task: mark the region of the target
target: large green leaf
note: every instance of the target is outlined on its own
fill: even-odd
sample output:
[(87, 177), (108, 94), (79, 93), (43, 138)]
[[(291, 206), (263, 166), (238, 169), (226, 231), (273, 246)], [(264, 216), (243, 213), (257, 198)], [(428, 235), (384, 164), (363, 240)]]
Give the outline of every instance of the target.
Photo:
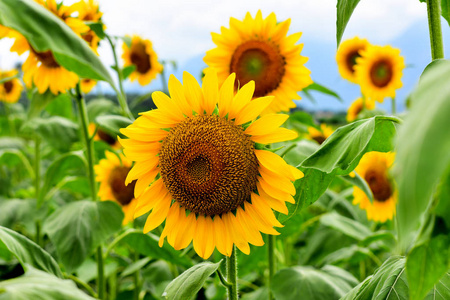
[(119, 113), (119, 111), (116, 104), (110, 100), (106, 98), (97, 98), (89, 101), (86, 106), (88, 114), (88, 118), (90, 123), (93, 123), (96, 117), (102, 115), (107, 115), (115, 113)]
[(351, 290), (358, 282), (351, 274), (344, 270), (334, 266), (326, 266), (321, 269), (316, 269), (309, 267), (297, 266), (280, 270), (274, 276), (271, 288), (276, 299), (282, 300), (299, 299), (309, 300), (338, 299)]
[(91, 50), (86, 42), (78, 36), (58, 17), (38, 3), (31, 0), (0, 0), (0, 23), (17, 31), (22, 34), (36, 51), (41, 52), (51, 50), (57, 62), (65, 68), (76, 73), (81, 77), (107, 81), (112, 85), (114, 84), (109, 73), (102, 63), (97, 55)]
[(109, 201), (94, 202), (90, 201), (78, 201), (66, 205), (55, 211), (44, 223), (43, 229), (49, 236), (56, 248), (59, 259), (65, 266), (69, 273), (82, 263), (88, 255), (90, 255), (95, 248), (109, 237), (120, 229), (124, 215), (120, 206), (116, 203)]
[(337, 45), (338, 47), (340, 43), (344, 32), (348, 22), (354, 10), (358, 4), (360, 0), (338, 0), (337, 3), (337, 10), (336, 33)]
[[(35, 243), (24, 236), (10, 229), (0, 226), (0, 249), (6, 249), (14, 255), (22, 265), (24, 269), (27, 269), (27, 264), (62, 278), (62, 274), (57, 263), (50, 254), (40, 247)], [(0, 296), (1, 294), (1, 287), (0, 289)]]
[(46, 299), (59, 300), (94, 300), (94, 299), (78, 289), (74, 282), (68, 280), (64, 280), (44, 272), (29, 267), (26, 273), (22, 276), (0, 282), (0, 300), (8, 300), (12, 299), (17, 300), (23, 300), (38, 299), (42, 300)]
[(309, 93), (310, 91), (314, 91), (319, 92), (326, 95), (333, 97), (339, 101), (339, 102), (343, 103), (343, 101), (341, 97), (335, 92), (328, 88), (316, 82), (313, 83), (303, 89), (304, 90), (301, 91), (305, 93), (307, 97), (312, 97)]
[(449, 25), (450, 27), (450, 1), (448, 0), (441, 0), (441, 15), (445, 18)]
[(450, 273), (446, 273), (432, 289), (424, 299), (425, 300), (445, 300), (450, 299)]
[(34, 177), (34, 172), (29, 161), (23, 151), (19, 149), (13, 148), (7, 149), (9, 148), (3, 148), (5, 149), (0, 149), (0, 165), (9, 166), (15, 166), (19, 164), (23, 165), (24, 167), (28, 172), (30, 176), (30, 177)]
[(120, 130), (121, 128), (125, 128), (133, 122), (130, 119), (122, 116), (116, 115), (101, 115), (96, 118), (95, 121), (101, 127), (105, 129), (112, 134), (117, 135), (121, 135)]
[(6, 199), (4, 200), (0, 200), (0, 226), (11, 228), (16, 225), (27, 223), (28, 224), (34, 223), (34, 218), (33, 218), (36, 214), (36, 203), (35, 199)]
[(181, 299), (186, 300), (190, 299), (197, 294), (197, 293), (202, 287), (207, 278), (213, 274), (219, 267), (222, 261), (217, 262), (219, 263), (204, 262), (196, 265), (190, 268), (184, 272), (172, 281), (166, 288), (163, 295), (167, 299)]
[(393, 149), (392, 140), (396, 132), (394, 124), (400, 121), (395, 117), (377, 116), (369, 119), (357, 121), (337, 129), (321, 146), (316, 152), (302, 162), (301, 167), (308, 168), (314, 168), (326, 173), (331, 173), (336, 171), (338, 175), (347, 175), (357, 166), (364, 153), (371, 151), (387, 152)]
[(400, 245), (404, 252), (414, 239), (414, 232), (418, 230), (424, 219), (423, 217), (429, 205), (437, 183), (444, 174), (450, 165), (450, 117), (450, 86), (447, 81), (450, 76), (450, 64), (444, 63), (435, 66), (422, 76), (418, 87), (412, 95), (412, 108), (399, 133), (397, 141), (397, 148), (396, 163), (394, 170), (397, 181), (399, 200), (398, 198), (397, 220)]
[(439, 236), (434, 238), (428, 243), (414, 248), (408, 255), (406, 265), (406, 270), (409, 286), (411, 300), (422, 300), (432, 288), (439, 281), (442, 276), (446, 274), (450, 266), (450, 260), (449, 241), (447, 236)]
[(323, 224), (341, 232), (346, 235), (351, 237), (359, 241), (363, 241), (368, 237), (372, 235), (372, 233), (369, 228), (356, 221), (338, 214), (337, 212), (332, 212), (322, 216), (320, 220), (322, 224)]

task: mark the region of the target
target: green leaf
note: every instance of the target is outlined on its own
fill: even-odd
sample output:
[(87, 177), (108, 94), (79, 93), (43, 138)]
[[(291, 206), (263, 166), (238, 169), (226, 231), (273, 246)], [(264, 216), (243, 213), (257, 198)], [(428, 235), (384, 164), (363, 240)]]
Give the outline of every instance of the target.
[(123, 78), (124, 80), (128, 78), (133, 71), (135, 71), (136, 67), (135, 65), (130, 65), (128, 66), (123, 68), (122, 72), (123, 76)]
[(309, 96), (311, 91), (316, 91), (326, 95), (331, 96), (335, 98), (340, 102), (343, 103), (343, 101), (341, 97), (335, 92), (324, 86), (316, 82), (313, 83), (302, 90), (304, 92), (306, 91)]
[(394, 175), (396, 175), (398, 191), (397, 218), (400, 247), (404, 251), (409, 247), (414, 238), (415, 233), (423, 222), (425, 213), (430, 203), (436, 185), (445, 173), (450, 165), (450, 129), (450, 117), (450, 86), (447, 81), (450, 76), (450, 64), (441, 64), (436, 66), (422, 77), (417, 88), (412, 95), (412, 107), (398, 135), (396, 162), (394, 166)]
[(348, 176), (350, 175), (344, 176), (341, 177), (341, 178), (360, 189), (364, 192), (371, 202), (373, 202), (373, 195), (371, 190), (367, 183), (360, 175), (355, 172), (355, 176), (354, 177)]
[(132, 48), (131, 47), (132, 40), (130, 36), (125, 36), (121, 37), (121, 38), (125, 44), (126, 44), (128, 48)]
[(87, 104), (88, 118), (90, 123), (93, 123), (96, 117), (102, 115), (109, 114), (113, 114), (117, 112), (118, 112), (118, 110), (116, 104), (110, 100), (106, 98), (97, 98), (90, 100)]
[(95, 33), (101, 40), (105, 38), (106, 36), (104, 30), (104, 24), (100, 22), (86, 22), (86, 26), (87, 24), (93, 32), (94, 31)]
[(320, 218), (321, 223), (343, 233), (344, 234), (353, 238), (359, 241), (365, 240), (368, 237), (372, 235), (372, 233), (369, 228), (356, 221), (343, 216), (335, 212), (331, 212), (324, 215)]
[(6, 249), (16, 257), (26, 271), (28, 269), (27, 265), (29, 265), (62, 278), (62, 274), (57, 263), (50, 254), (40, 247), (35, 243), (24, 236), (10, 229), (0, 226), (0, 248)]
[(197, 294), (197, 293), (202, 287), (207, 278), (213, 274), (219, 267), (222, 261), (222, 260), (217, 263), (206, 262), (200, 263), (190, 268), (184, 272), (172, 281), (166, 288), (163, 295), (167, 299), (190, 299)]
[(338, 175), (348, 175), (358, 164), (362, 156), (367, 152), (373, 151), (386, 152), (393, 150), (392, 139), (396, 132), (394, 124), (400, 121), (397, 118), (381, 116), (377, 116), (369, 119), (357, 121), (337, 129), (321, 146), (315, 153), (302, 162), (301, 167), (308, 168), (314, 168), (326, 173), (331, 173), (336, 171)]
[(60, 94), (49, 103), (45, 108), (46, 111), (51, 115), (56, 116), (60, 116), (69, 119), (73, 119), (74, 117), (73, 108), (73, 104), (72, 100), (70, 96), (66, 94)]
[(30, 119), (39, 116), (39, 115), (43, 109), (57, 97), (48, 90), (42, 94), (39, 93), (35, 87), (32, 91), (31, 89), (30, 106), (28, 112), (28, 119)]
[(109, 132), (116, 135), (121, 135), (120, 130), (121, 128), (125, 128), (133, 122), (131, 120), (125, 117), (117, 115), (101, 115), (103, 116), (98, 116), (95, 120), (96, 123), (101, 127), (105, 129)]
[(33, 223), (34, 227), (34, 217), (36, 213), (36, 203), (35, 199), (6, 199), (0, 201), (0, 212), (1, 210), (0, 219), (0, 226), (11, 228), (16, 225), (26, 223)]
[(336, 32), (337, 46), (339, 47), (342, 37), (348, 22), (354, 10), (358, 4), (360, 0), (338, 0), (337, 5), (337, 11)]
[(4, 165), (10, 167), (15, 166), (20, 164), (23, 165), (30, 175), (32, 177), (34, 177), (34, 172), (29, 161), (25, 155), (22, 150), (11, 148), (13, 149), (9, 149), (5, 148), (7, 149), (0, 149), (0, 165)]
[(450, 299), (450, 273), (446, 273), (432, 289), (424, 299), (425, 300), (445, 300)]
[(11, 299), (18, 300), (42, 299), (63, 300), (95, 300), (78, 289), (74, 282), (68, 280), (64, 280), (33, 268), (29, 267), (27, 272), (22, 276), (0, 282), (0, 300), (7, 300)]
[(124, 215), (121, 208), (117, 203), (109, 201), (94, 202), (85, 200), (70, 203), (56, 210), (45, 222), (43, 228), (44, 232), (47, 233), (56, 248), (59, 259), (65, 266), (69, 273), (79, 266), (92, 251), (100, 244), (120, 229)]
[(449, 25), (450, 27), (450, 1), (448, 0), (441, 0), (441, 15), (445, 18)]
[(450, 168), (443, 177), (437, 189), (437, 195), (438, 203), (436, 208), (434, 212), (443, 219), (446, 224), (447, 229), (450, 229)]
[[(308, 157), (318, 149), (319, 145), (314, 141), (304, 139), (294, 143), (290, 143), (290, 145), (295, 145), (295, 147), (293, 148), (283, 157), (286, 162), (291, 165), (294, 166), (300, 165), (302, 161)], [(280, 154), (286, 150), (285, 147), (278, 152)]]
[(414, 248), (408, 255), (406, 265), (406, 271), (409, 285), (410, 297), (411, 300), (422, 300), (427, 294), (439, 280), (442, 276), (446, 274), (450, 266), (450, 260), (449, 241), (447, 236), (439, 236), (434, 238), (428, 243)]
[(147, 257), (142, 259), (141, 259), (129, 265), (122, 271), (121, 276), (121, 277), (125, 277), (131, 275), (136, 272), (139, 271), (147, 265), (151, 260), (151, 258)]
[(313, 300), (332, 299), (338, 299), (344, 295), (359, 283), (351, 274), (344, 270), (333, 266), (326, 266), (321, 269), (315, 269), (311, 267), (296, 266), (298, 267), (286, 268), (278, 271), (273, 278), (271, 288), (276, 299), (284, 300), (297, 299)]
[(313, 127), (319, 129), (319, 126), (315, 123), (314, 119), (309, 113), (301, 111), (296, 111), (291, 114), (286, 122), (286, 126), (289, 128), (292, 128), (300, 132), (302, 132), (307, 133), (309, 127)]
[(22, 34), (36, 51), (41, 52), (51, 50), (57, 62), (65, 68), (78, 74), (80, 77), (107, 81), (113, 86), (113, 81), (109, 73), (102, 63), (98, 56), (94, 53), (83, 39), (82, 39), (58, 17), (38, 3), (30, 0), (0, 0), (0, 23), (17, 31)]
[(158, 243), (160, 238), (152, 234), (146, 234), (139, 232), (132, 232), (126, 236), (123, 240), (127, 244), (136, 251), (148, 257), (159, 259), (163, 259), (169, 262), (180, 265), (186, 267), (192, 267), (192, 262), (185, 256), (180, 256), (180, 252), (173, 249), (168, 243), (164, 243), (163, 247), (159, 247)]

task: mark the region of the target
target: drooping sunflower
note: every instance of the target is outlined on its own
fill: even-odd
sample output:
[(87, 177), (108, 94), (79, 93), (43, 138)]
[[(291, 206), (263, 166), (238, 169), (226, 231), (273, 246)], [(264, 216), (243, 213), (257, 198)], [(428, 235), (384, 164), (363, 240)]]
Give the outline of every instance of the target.
[(153, 49), (151, 41), (147, 39), (143, 39), (138, 36), (134, 35), (131, 39), (131, 43), (130, 47), (125, 43), (123, 43), (123, 52), (122, 57), (124, 61), (124, 65), (125, 67), (133, 65), (137, 68), (129, 75), (130, 81), (138, 80), (139, 84), (143, 86), (148, 84), (162, 71), (163, 67), (158, 61), (158, 58), (156, 53)]
[(367, 48), (371, 44), (365, 39), (360, 39), (359, 37), (355, 37), (341, 43), (338, 50), (336, 54), (336, 59), (338, 67), (338, 71), (343, 78), (349, 80), (350, 82), (357, 83), (357, 78), (355, 75), (355, 67), (357, 63), (357, 58), (361, 57), (361, 52)]
[(125, 225), (133, 220), (134, 213), (137, 202), (134, 196), (134, 191), (135, 181), (134, 181), (125, 186), (125, 180), (131, 168), (132, 162), (121, 154), (118, 156), (112, 152), (106, 151), (105, 154), (106, 158), (99, 161), (99, 164), (94, 166), (96, 177), (96, 181), (101, 183), (100, 184), (98, 195), (102, 201), (107, 201), (109, 200), (117, 202), (121, 206), (125, 216), (122, 224)]
[(375, 108), (375, 101), (369, 99), (365, 99), (365, 101), (360, 97), (353, 102), (348, 109), (346, 118), (348, 122), (352, 122), (352, 121), (356, 120), (359, 114), (364, 108), (367, 109), (371, 110)]
[(154, 229), (165, 220), (165, 226), (160, 239), (161, 246), (166, 238), (176, 250), (186, 248), (192, 240), (195, 251), (203, 258), (210, 257), (215, 247), (222, 254), (231, 256), (233, 243), (245, 254), (250, 252), (249, 243), (260, 246), (264, 243), (260, 233), (279, 234), (273, 227), (282, 227), (275, 217), (272, 209), (287, 214), (286, 202), (294, 203), (295, 189), (291, 182), (303, 176), (302, 172), (288, 164), (275, 153), (264, 150), (264, 144), (289, 140), (298, 136), (294, 131), (278, 127), (287, 120), (288, 115), (270, 114), (257, 118), (260, 113), (274, 101), (274, 97), (253, 98), (255, 83), (250, 81), (235, 93), (235, 73), (231, 74), (219, 89), (217, 74), (213, 71), (207, 71), (201, 87), (191, 74), (184, 72), (182, 85), (172, 74), (168, 83), (170, 97), (161, 92), (155, 92), (152, 96), (157, 109), (143, 113), (134, 123), (120, 131), (130, 139), (118, 139), (124, 147), (124, 154), (130, 159), (136, 161), (126, 180), (127, 184), (136, 179), (135, 194), (138, 201), (135, 218), (151, 211), (144, 226), (144, 233)]
[(401, 79), (403, 70), (405, 68), (404, 59), (400, 54), (400, 50), (393, 48), (390, 46), (371, 46), (361, 52), (361, 57), (357, 59), (357, 64), (355, 67), (355, 74), (360, 85), (362, 93), (366, 98), (375, 100), (383, 103), (385, 97), (395, 98), (396, 90), (402, 87), (402, 83)]
[[(14, 32), (10, 36), (16, 39), (10, 50), (16, 52), (20, 55), (29, 50), (28, 57), (22, 66), (23, 74), (23, 79), (27, 87), (31, 87), (33, 83), (37, 88), (39, 93), (44, 93), (48, 88), (54, 94), (63, 93), (68, 89), (75, 87), (79, 79), (76, 74), (67, 70), (58, 64), (50, 50), (42, 52), (39, 52), (32, 48), (23, 36)], [(85, 32), (89, 31), (89, 27), (80, 20), (71, 16), (73, 10), (62, 4), (58, 4), (53, 0), (35, 0), (61, 19), (76, 33), (80, 35)]]
[(90, 123), (88, 127), (88, 130), (91, 137), (95, 132), (94, 139), (94, 141), (103, 141), (114, 149), (120, 149), (122, 148), (116, 137), (105, 131), (100, 128), (97, 128), (95, 124), (94, 123)]
[(324, 123), (323, 122), (320, 126), (320, 130), (317, 129), (313, 127), (308, 127), (308, 134), (309, 132), (308, 138), (315, 141), (321, 145), (334, 131), (333, 129)]
[(312, 83), (310, 72), (304, 65), (309, 59), (300, 55), (304, 44), (296, 44), (302, 33), (297, 33), (287, 36), (291, 19), (278, 23), (273, 12), (264, 20), (261, 11), (258, 11), (254, 19), (248, 12), (242, 22), (232, 17), (230, 21), (230, 28), (221, 27), (221, 34), (212, 33), (212, 40), (218, 46), (207, 52), (204, 61), (209, 67), (217, 70), (220, 86), (231, 73), (236, 73), (236, 89), (252, 80), (255, 81), (255, 90), (254, 97), (259, 97), (272, 95), (276, 98), (272, 103), (263, 113), (286, 111), (295, 106), (293, 99), (300, 99), (298, 92)]
[[(23, 87), (21, 82), (17, 77), (7, 81), (0, 84), (0, 100), (9, 103), (15, 103), (19, 100)], [(11, 78), (18, 74), (18, 70), (12, 70), (8, 71), (0, 71), (0, 79)]]
[(373, 195), (373, 201), (371, 204), (370, 200), (362, 190), (357, 187), (354, 187), (353, 197), (354, 196), (353, 204), (359, 204), (360, 208), (366, 210), (368, 219), (380, 222), (392, 219), (395, 214), (397, 198), (397, 194), (394, 180), (389, 176), (389, 171), (394, 161), (395, 157), (395, 153), (368, 152), (363, 156), (355, 170), (367, 183)]

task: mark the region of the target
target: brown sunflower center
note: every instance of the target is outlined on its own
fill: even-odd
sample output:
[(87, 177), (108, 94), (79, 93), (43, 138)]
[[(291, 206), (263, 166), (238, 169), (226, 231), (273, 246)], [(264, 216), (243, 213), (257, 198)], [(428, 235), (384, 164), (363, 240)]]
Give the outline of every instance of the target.
[(99, 138), (106, 143), (110, 145), (114, 145), (116, 143), (116, 139), (108, 133), (100, 129), (98, 129), (97, 132)]
[(254, 151), (254, 144), (244, 133), (242, 128), (216, 115), (212, 116), (197, 116), (186, 119), (171, 130), (167, 137), (163, 140), (159, 158), (162, 178), (165, 185), (175, 200), (187, 209), (195, 213), (210, 215), (222, 214), (233, 210), (250, 198), (251, 192), (256, 189), (258, 169), (258, 163)]
[(325, 136), (321, 135), (317, 135), (312, 138), (321, 145), (326, 139)]
[(139, 43), (134, 45), (133, 44), (130, 56), (131, 61), (136, 67), (137, 72), (144, 74), (148, 72), (151, 68), (150, 55), (146, 52), (146, 48), (144, 44), (143, 43)]
[(365, 175), (364, 178), (368, 184), (373, 194), (375, 200), (381, 202), (388, 200), (392, 195), (392, 187), (390, 182), (386, 174), (382, 172), (375, 170), (368, 170)]
[(30, 48), (31, 50), (36, 56), (42, 64), (49, 68), (56, 68), (60, 66), (56, 61), (51, 51), (39, 52), (38, 52), (31, 47)]
[(239, 83), (241, 87), (253, 79), (255, 82), (255, 88), (254, 97), (259, 97), (264, 96), (277, 88), (281, 82), (285, 71), (285, 60), (278, 48), (271, 44), (263, 41), (247, 41), (236, 48), (232, 57), (230, 65), (230, 73), (236, 73), (237, 80), (236, 83)]
[(125, 184), (125, 180), (127, 176), (130, 169), (129, 167), (121, 166), (116, 166), (111, 172), (108, 182), (111, 189), (113, 195), (118, 202), (123, 206), (128, 205), (134, 197), (134, 189), (136, 181), (131, 182), (127, 187)]
[(372, 83), (376, 86), (380, 88), (387, 86), (391, 81), (393, 74), (392, 65), (390, 62), (381, 60), (374, 63), (370, 70), (370, 76)]
[(346, 65), (348, 69), (351, 73), (354, 73), (355, 71), (354, 66), (355, 68), (356, 63), (356, 59), (362, 56), (359, 54), (359, 50), (354, 50), (347, 55), (346, 60)]
[(13, 87), (13, 85), (12, 81), (8, 81), (3, 84), (6, 94), (7, 93), (8, 94), (12, 91)]

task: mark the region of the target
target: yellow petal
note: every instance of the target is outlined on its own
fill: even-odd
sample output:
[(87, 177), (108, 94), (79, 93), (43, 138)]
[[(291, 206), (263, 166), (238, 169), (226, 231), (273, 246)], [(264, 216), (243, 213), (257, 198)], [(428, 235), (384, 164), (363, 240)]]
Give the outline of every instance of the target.
[(265, 182), (269, 183), (279, 189), (292, 195), (295, 195), (296, 191), (294, 186), (290, 180), (286, 177), (277, 173), (273, 172), (262, 166), (260, 166), (259, 171), (261, 175)]
[(159, 172), (159, 169), (155, 169), (150, 172), (147, 173), (139, 178), (136, 183), (134, 193), (135, 197), (139, 197), (144, 191), (155, 179), (155, 178)]
[(234, 95), (234, 89), (236, 73), (231, 73), (224, 82), (220, 89), (219, 94), (219, 115), (222, 119), (223, 118), (229, 113), (231, 105)]
[(179, 80), (172, 74), (169, 76), (168, 87), (170, 95), (174, 102), (178, 104), (183, 114), (187, 116), (192, 116), (192, 109), (188, 102), (187, 102), (186, 98), (184, 94), (183, 86)]
[(171, 195), (167, 193), (166, 197), (155, 206), (149, 215), (144, 226), (144, 231), (142, 232), (147, 233), (152, 230), (159, 226), (166, 218), (170, 207), (171, 201)]
[(279, 233), (273, 228), (274, 224), (271, 224), (258, 213), (252, 204), (251, 204), (247, 202), (243, 205), (245, 206), (245, 211), (244, 211), (250, 221), (253, 222), (254, 226), (263, 233), (275, 235), (279, 235)]
[[(186, 218), (185, 229), (183, 232), (176, 241), (174, 247), (177, 250), (186, 248), (189, 245), (193, 238), (193, 236), (196, 231), (196, 224), (197, 224), (195, 215), (194, 213), (190, 213)], [(183, 208), (182, 210), (183, 214), (185, 214), (185, 210)]]
[(158, 128), (148, 128), (144, 129), (137, 127), (133, 127), (129, 126), (129, 127), (120, 129), (120, 132), (131, 139), (147, 142), (156, 142), (161, 140), (165, 138), (169, 132)]
[(262, 97), (254, 99), (247, 104), (242, 110), (236, 118), (235, 123), (238, 125), (240, 125), (256, 119), (256, 117), (270, 105), (274, 99), (274, 97), (272, 96), (268, 96), (266, 97)]
[(283, 227), (283, 225), (276, 219), (274, 214), (272, 210), (265, 200), (261, 197), (253, 193), (252, 193), (251, 197), (252, 201), (252, 205), (261, 217), (267, 221), (267, 222), (273, 226), (279, 227)]
[(192, 109), (193, 110), (199, 114), (203, 114), (203, 110), (201, 106), (203, 102), (203, 94), (201, 89), (198, 83), (194, 77), (190, 74), (188, 72), (184, 72), (183, 75), (183, 82), (184, 94), (188, 103), (189, 103)]
[(233, 243), (232, 242), (225, 227), (224, 223), (220, 216), (216, 215), (214, 218), (213, 222), (215, 239), (216, 245), (217, 250), (222, 254), (226, 256), (231, 256), (231, 252)]
[(159, 161), (155, 156), (155, 159), (154, 159), (143, 161), (136, 162), (127, 175), (125, 182), (125, 185), (127, 185), (134, 180), (139, 178), (145, 174), (155, 169), (159, 162)]
[(203, 79), (203, 88), (204, 100), (204, 104), (203, 106), (206, 111), (207, 115), (211, 115), (215, 108), (218, 101), (219, 96), (218, 95), (218, 84), (217, 73), (213, 70), (208, 70), (205, 75)]
[(264, 135), (274, 131), (288, 119), (289, 115), (281, 114), (268, 114), (263, 116), (251, 124), (250, 125), (245, 131), (246, 134), (251, 135)]
[(250, 81), (240, 89), (234, 97), (231, 103), (229, 114), (229, 118), (230, 120), (236, 118), (240, 113), (243, 107), (245, 107), (251, 100), (253, 96), (255, 88), (255, 83), (254, 81)]
[(241, 207), (237, 208), (236, 218), (236, 222), (240, 227), (245, 238), (248, 242), (256, 246), (260, 246), (264, 245), (264, 242), (260, 233), (259, 230), (255, 229), (251, 224), (253, 224), (246, 220), (245, 216)]
[(297, 138), (298, 134), (294, 131), (284, 128), (277, 128), (274, 132), (267, 134), (263, 135), (253, 136), (251, 138), (254, 142), (263, 144), (267, 144), (281, 142), (291, 140)]
[(138, 203), (137, 203), (135, 212), (134, 217), (136, 218), (148, 212), (154, 208), (157, 203), (166, 197), (168, 192), (163, 183), (162, 179), (159, 179), (153, 183), (139, 198), (137, 198)]

